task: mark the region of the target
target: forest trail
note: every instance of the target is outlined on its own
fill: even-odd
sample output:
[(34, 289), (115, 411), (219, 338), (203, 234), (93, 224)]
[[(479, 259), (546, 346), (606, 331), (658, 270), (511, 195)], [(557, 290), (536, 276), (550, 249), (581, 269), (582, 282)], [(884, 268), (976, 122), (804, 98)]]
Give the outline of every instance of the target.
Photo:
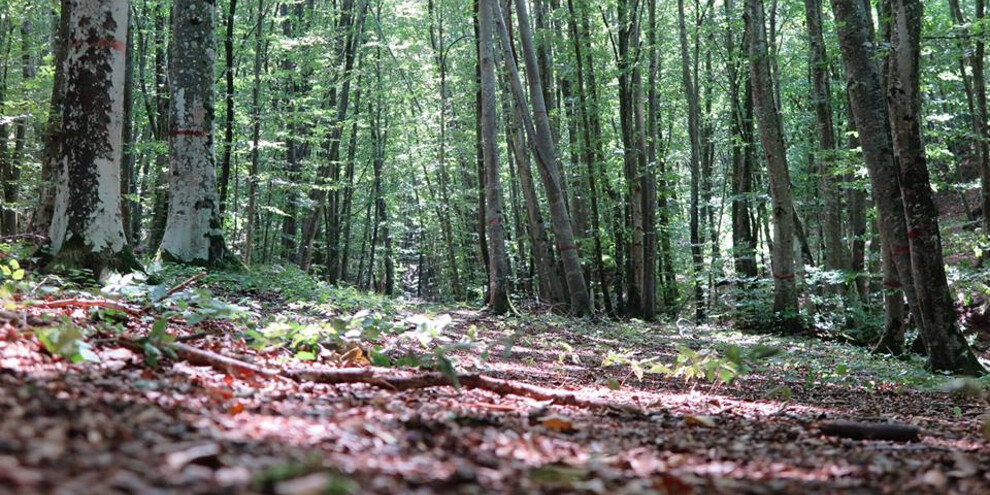
[[(174, 359), (152, 368), (142, 356), (122, 347), (93, 320), (96, 309), (50, 308), (44, 314), (61, 313), (82, 326), (95, 327), (89, 341), (99, 363), (72, 364), (50, 355), (35, 339), (11, 329), (0, 352), (0, 492), (121, 493), (677, 493), (987, 493), (990, 451), (980, 431), (986, 404), (981, 398), (938, 391), (941, 380), (900, 362), (867, 356), (862, 349), (823, 341), (739, 334), (717, 327), (578, 320), (546, 314), (494, 319), (477, 310), (415, 304), (386, 308), (400, 327), (416, 320), (442, 322), (439, 333), (456, 342), (467, 334), (477, 335), (477, 345), (450, 353), (460, 373), (473, 372), (573, 392), (578, 396), (641, 406), (643, 414), (562, 406), (518, 396), (449, 387), (396, 391), (359, 384), (333, 385), (294, 382), (278, 378), (240, 378)], [(169, 330), (190, 345), (275, 369), (309, 365), (278, 346), (261, 351), (246, 345), (241, 324), (215, 320), (193, 325), (170, 325)], [(705, 369), (673, 364), (691, 361), (689, 347), (720, 367), (733, 346), (751, 355), (763, 354), (729, 383), (647, 373), (639, 381), (636, 370), (661, 362), (684, 374)], [(822, 423), (839, 419), (901, 422), (921, 427), (921, 441), (909, 443), (840, 439), (821, 435)], [(279, 289), (223, 293), (224, 284), (213, 281), (216, 292), (269, 318), (277, 307), (299, 322), (331, 318), (312, 305), (288, 301)], [(396, 354), (402, 333), (385, 332), (376, 341)], [(343, 356), (323, 346), (314, 361), (329, 366)], [(148, 323), (129, 321), (128, 333), (147, 333)]]

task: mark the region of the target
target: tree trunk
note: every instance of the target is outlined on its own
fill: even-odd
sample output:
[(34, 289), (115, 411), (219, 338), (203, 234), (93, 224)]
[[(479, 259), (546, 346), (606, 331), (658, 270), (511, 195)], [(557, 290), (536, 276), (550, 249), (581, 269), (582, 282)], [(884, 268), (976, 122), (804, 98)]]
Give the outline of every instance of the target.
[(237, 0), (229, 0), (224, 41), (225, 65), (225, 124), (223, 150), (221, 169), (219, 201), (219, 210), (221, 217), (225, 212), (227, 205), (228, 187), (231, 168), (231, 158), (233, 146), (233, 132), (235, 112), (234, 101), (234, 70), (235, 66), (234, 51), (234, 44), (235, 40), (234, 33)]
[(646, 150), (642, 146), (638, 115), (642, 115), (642, 107), (640, 73), (637, 62), (640, 51), (639, 24), (636, 3), (620, 0), (618, 4), (618, 49), (617, 54), (619, 96), (620, 104), (619, 112), (623, 152), (624, 175), (626, 182), (627, 227), (630, 237), (628, 246), (629, 254), (629, 276), (625, 312), (629, 316), (639, 317), (644, 316), (645, 267), (643, 193), (643, 176)]
[(893, 148), (900, 171), (901, 180), (900, 187), (903, 198), (910, 255), (924, 338), (928, 353), (928, 364), (931, 369), (975, 375), (986, 373), (961, 334), (946, 279), (938, 221), (938, 213), (932, 194), (921, 130), (920, 53), (922, 6), (920, 0), (893, 0), (892, 5), (892, 39), (887, 96)]
[(602, 298), (606, 312), (612, 314), (611, 298), (604, 263), (600, 224), (600, 217), (595, 164), (601, 160), (596, 151), (590, 113), (597, 112), (597, 108), (591, 108), (585, 86), (585, 58), (582, 53), (582, 44), (587, 41), (579, 29), (579, 19), (575, 11), (574, 0), (567, 0), (571, 39), (575, 53), (575, 60), (577, 89), (582, 127), (583, 150), (588, 182), (589, 200), (591, 211), (591, 226), (594, 245), (594, 262), (602, 292)]
[(251, 265), (252, 261), (257, 217), (257, 196), (258, 174), (260, 170), (260, 151), (259, 147), (260, 139), (260, 104), (261, 74), (264, 45), (263, 21), (264, 17), (264, 0), (258, 0), (256, 17), (255, 36), (251, 114), (252, 114), (252, 137), (251, 162), (248, 180), (248, 190), (247, 224), (245, 230), (245, 243), (243, 251), (243, 261), (245, 265)]
[(160, 251), (163, 260), (211, 266), (219, 266), (229, 262), (229, 256), (223, 236), (216, 185), (214, 146), (214, 73), (216, 53), (215, 40), (215, 5), (207, 0), (176, 0), (172, 17), (172, 37), (169, 69), (171, 129), (169, 133), (169, 183), (170, 197), (168, 217)]
[[(563, 263), (565, 281), (570, 299), (570, 312), (577, 316), (583, 316), (591, 311), (590, 300), (584, 278), (578, 248), (575, 241), (560, 174), (561, 168), (552, 131), (535, 48), (526, 6), (524, 0), (515, 0), (516, 9), (533, 113), (534, 133), (531, 137), (542, 181), (547, 194), (550, 210), (551, 222)], [(501, 16), (497, 3), (493, 7), (498, 9), (494, 15)], [(516, 102), (522, 107), (524, 102)], [(503, 32), (503, 38), (508, 36)]]
[(498, 11), (497, 0), (479, 0), (478, 24), (479, 28), (479, 59), (481, 86), (481, 133), (485, 175), (485, 196), (486, 200), (485, 217), (489, 244), (488, 249), (490, 256), (489, 279), (489, 309), (496, 314), (504, 314), (512, 308), (509, 299), (509, 266), (504, 237), (503, 212), (498, 161), (497, 124), (495, 90), (494, 43), (493, 37), (494, 15)]
[(821, 0), (804, 0), (809, 44), (809, 64), (812, 82), (811, 101), (815, 111), (818, 138), (817, 167), (820, 176), (819, 180), (820, 192), (823, 199), (823, 214), (824, 261), (825, 269), (831, 271), (842, 271), (846, 266), (842, 242), (841, 198), (836, 190), (834, 170), (838, 145), (833, 124), (828, 64), (822, 30)]
[(64, 70), (67, 76), (65, 100), (62, 116), (61, 145), (54, 152), (56, 187), (53, 221), (50, 230), (52, 260), (48, 264), (49, 268), (82, 268), (91, 270), (94, 276), (102, 279), (109, 270), (129, 271), (139, 266), (127, 245), (121, 218), (119, 180), (123, 148), (122, 131), (123, 99), (128, 8), (126, 0), (73, 0), (70, 11), (68, 47)]
[(656, 171), (660, 168), (659, 164), (662, 159), (659, 151), (661, 138), (658, 121), (660, 116), (659, 99), (657, 88), (660, 66), (656, 11), (656, 0), (649, 0), (647, 5), (648, 15), (647, 43), (649, 47), (649, 53), (647, 85), (647, 103), (648, 107), (645, 128), (641, 127), (641, 132), (645, 131), (645, 159), (648, 163), (643, 174), (644, 245), (644, 282), (643, 317), (651, 321), (655, 316), (657, 308), (657, 286), (658, 264), (658, 246), (657, 224), (658, 192)]
[(61, 155), (61, 129), (67, 82), (65, 61), (68, 50), (70, 31), (70, 19), (73, 2), (69, 0), (60, 0), (61, 7), (57, 32), (55, 37), (54, 56), (54, 71), (48, 120), (45, 125), (42, 141), (44, 145), (41, 161), (41, 184), (39, 194), (39, 203), (32, 217), (31, 232), (48, 232), (54, 211), (54, 170), (60, 166), (57, 161)]
[(703, 319), (705, 314), (704, 296), (701, 281), (701, 275), (703, 271), (703, 261), (699, 214), (699, 182), (701, 146), (699, 125), (700, 111), (696, 85), (693, 80), (689, 51), (683, 0), (678, 0), (678, 19), (682, 74), (684, 91), (687, 98), (688, 130), (690, 145), (690, 190), (689, 223), (692, 265), (693, 269), (693, 285), (695, 308), (695, 321)]
[[(730, 131), (732, 138), (732, 198), (731, 211), (733, 235), (733, 246), (732, 251), (736, 276), (750, 279), (757, 278), (756, 245), (750, 214), (750, 206), (752, 191), (752, 109), (752, 95), (748, 76), (744, 75), (743, 90), (741, 97), (745, 99), (745, 105), (740, 100), (740, 73), (739, 69), (741, 56), (736, 53), (735, 36), (731, 20), (726, 26), (726, 51), (730, 57), (727, 63), (731, 111)], [(726, 19), (732, 19), (735, 14), (732, 0), (725, 1)], [(749, 41), (744, 39), (743, 44)]]
[(749, 40), (750, 70), (755, 113), (765, 157), (772, 201), (772, 214), (774, 221), (774, 239), (771, 260), (775, 297), (773, 310), (787, 318), (795, 317), (798, 311), (797, 288), (795, 281), (794, 243), (794, 209), (788, 168), (780, 118), (774, 98), (774, 87), (771, 76), (764, 21), (763, 0), (746, 0), (746, 18)]

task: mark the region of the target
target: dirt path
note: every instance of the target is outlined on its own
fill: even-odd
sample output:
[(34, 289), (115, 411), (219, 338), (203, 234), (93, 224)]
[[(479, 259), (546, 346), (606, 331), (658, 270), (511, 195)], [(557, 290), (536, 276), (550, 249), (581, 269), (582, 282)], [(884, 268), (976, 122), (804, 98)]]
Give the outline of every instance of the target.
[[(456, 310), (451, 331), (456, 334), (473, 325), (496, 352), (483, 364), (474, 352), (460, 354), (459, 366), (538, 385), (579, 391), (582, 395), (640, 404), (647, 415), (577, 409), (474, 390), (460, 392), (448, 386), (401, 393), (359, 385), (301, 384), (279, 379), (246, 380), (176, 361), (151, 370), (140, 355), (108, 344), (95, 346), (100, 364), (72, 364), (50, 357), (32, 337), (0, 342), (0, 493), (13, 493), (669, 493), (990, 493), (990, 449), (980, 430), (983, 401), (893, 384), (851, 368), (837, 377), (827, 368), (844, 358), (823, 345), (798, 342), (787, 348), (788, 358), (769, 363), (728, 385), (648, 375), (640, 382), (624, 366), (600, 366), (608, 351), (673, 358), (678, 343), (699, 348), (720, 345), (714, 330), (570, 321), (553, 317), (495, 320), (473, 311)], [(822, 437), (816, 425), (827, 419), (892, 420), (921, 426), (922, 441), (907, 444)], [(245, 346), (228, 324), (195, 345), (273, 367), (284, 364), (285, 354), (259, 353)]]

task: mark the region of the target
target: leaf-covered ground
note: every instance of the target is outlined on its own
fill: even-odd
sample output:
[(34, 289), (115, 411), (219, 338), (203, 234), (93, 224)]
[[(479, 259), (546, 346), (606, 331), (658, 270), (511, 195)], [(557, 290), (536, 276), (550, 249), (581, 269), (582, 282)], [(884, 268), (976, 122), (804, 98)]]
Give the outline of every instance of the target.
[[(326, 291), (316, 298), (301, 295), (314, 287), (232, 275), (205, 278), (196, 286), (212, 288), (216, 298), (197, 288), (166, 296), (159, 286), (128, 293), (126, 280), (99, 297), (158, 299), (136, 316), (103, 308), (32, 308), (24, 295), (17, 310), (5, 311), (0, 352), (0, 490), (4, 493), (614, 493), (990, 493), (990, 446), (983, 430), (987, 405), (983, 391), (947, 386), (948, 379), (924, 373), (918, 363), (873, 357), (860, 348), (814, 340), (745, 335), (720, 327), (578, 320), (549, 315), (494, 318), (476, 310), (367, 299), (354, 291)], [(270, 368), (366, 365), (368, 361), (428, 365), (449, 359), (461, 373), (474, 372), (577, 393), (581, 397), (638, 406), (643, 412), (567, 407), (518, 396), (449, 387), (402, 391), (362, 384), (329, 385), (297, 382), (277, 377), (245, 377), (163, 356), (155, 368), (142, 353), (121, 346), (116, 336), (146, 337), (156, 323), (189, 345)], [(908, 443), (841, 439), (821, 435), (819, 424), (839, 419), (920, 425), (921, 441)], [(86, 359), (56, 358), (38, 338), (56, 339), (38, 325), (82, 329)], [(723, 366), (734, 371), (729, 355), (773, 354), (744, 362), (747, 369), (726, 375), (731, 383), (683, 376)], [(64, 288), (47, 295), (35, 285), (33, 298), (83, 297)], [(396, 375), (422, 373), (421, 368), (386, 369)], [(349, 317), (365, 306), (373, 311)]]

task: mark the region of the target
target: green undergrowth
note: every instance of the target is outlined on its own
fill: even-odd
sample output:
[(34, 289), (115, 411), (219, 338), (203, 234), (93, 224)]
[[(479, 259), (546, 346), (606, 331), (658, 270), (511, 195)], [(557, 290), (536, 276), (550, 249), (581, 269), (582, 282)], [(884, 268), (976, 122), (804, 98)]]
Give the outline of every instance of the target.
[[(461, 306), (427, 304), (362, 292), (357, 288), (327, 284), (288, 266), (263, 266), (237, 271), (213, 272), (183, 286), (200, 273), (199, 269), (172, 265), (149, 264), (146, 274), (114, 275), (101, 287), (86, 286), (85, 277), (42, 275), (23, 268), (14, 258), (18, 254), (10, 250), (0, 270), (0, 301), (10, 309), (40, 298), (101, 297), (148, 310), (142, 318), (152, 331), (143, 340), (150, 365), (165, 357), (176, 330), (174, 321), (185, 321), (186, 332), (217, 331), (205, 323), (225, 320), (235, 336), (261, 352), (274, 352), (283, 363), (353, 366), (368, 365), (439, 370), (455, 380), (465, 355), (484, 368), (490, 358), (512, 359), (516, 349), (538, 349), (551, 366), (573, 366), (614, 371), (610, 376), (627, 376), (627, 380), (609, 380), (609, 387), (629, 386), (652, 375), (687, 381), (712, 382), (731, 387), (755, 374), (806, 387), (835, 386), (871, 389), (899, 388), (938, 389), (949, 385), (951, 377), (925, 372), (922, 358), (897, 359), (869, 354), (868, 349), (839, 339), (744, 332), (713, 319), (711, 324), (696, 325), (683, 319), (653, 323), (636, 320), (578, 319), (550, 313), (481, 318), (475, 326), (476, 314)], [(123, 334), (128, 315), (110, 308), (89, 308), (85, 325), (64, 317), (51, 319), (49, 326), (31, 331), (49, 352), (73, 362), (98, 360), (89, 343), (90, 337)], [(986, 378), (976, 382), (983, 386), (990, 383)], [(524, 357), (535, 365), (537, 357)]]

